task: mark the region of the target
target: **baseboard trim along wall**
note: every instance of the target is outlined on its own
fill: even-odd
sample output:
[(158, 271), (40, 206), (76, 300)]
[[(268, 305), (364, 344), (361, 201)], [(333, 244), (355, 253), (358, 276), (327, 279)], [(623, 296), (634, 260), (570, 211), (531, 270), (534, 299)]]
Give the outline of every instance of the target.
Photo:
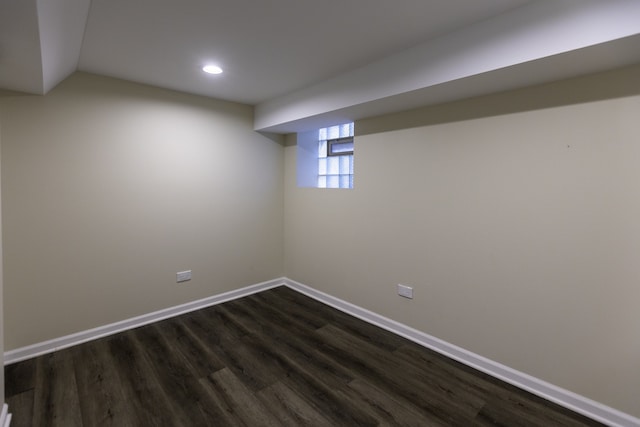
[(2, 409), (0, 413), (0, 427), (9, 427), (10, 425), (12, 415), (8, 412), (8, 406), (5, 402), (5, 404), (3, 404)]
[(279, 278), (198, 300), (146, 314), (132, 318), (54, 339), (8, 351), (4, 353), (4, 361), (5, 365), (11, 364), (93, 340), (176, 316), (246, 296), (276, 287), (284, 285), (284, 278)]
[(289, 279), (285, 279), (285, 284), (290, 288), (362, 320), (387, 330), (466, 365), (548, 400), (610, 426), (615, 427), (640, 427), (640, 419), (610, 407), (521, 372), (444, 341), (420, 331), (350, 303)]
[[(501, 364), (380, 315), (287, 278), (279, 278), (206, 298), (96, 328), (13, 350), (4, 353), (4, 361), (6, 365), (24, 360), (158, 321), (246, 296), (280, 286), (285, 286), (362, 320), (387, 330), (466, 365), (581, 414), (613, 427), (640, 427), (640, 419), (615, 409)], [(2, 417), (12, 418), (5, 405), (0, 420), (0, 427), (3, 426)]]

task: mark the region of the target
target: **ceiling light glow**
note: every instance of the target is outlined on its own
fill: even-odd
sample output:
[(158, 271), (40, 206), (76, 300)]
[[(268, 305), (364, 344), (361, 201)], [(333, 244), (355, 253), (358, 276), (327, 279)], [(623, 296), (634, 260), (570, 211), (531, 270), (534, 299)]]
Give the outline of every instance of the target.
[(209, 74), (220, 74), (224, 71), (218, 66), (214, 65), (208, 65), (203, 67), (203, 71)]

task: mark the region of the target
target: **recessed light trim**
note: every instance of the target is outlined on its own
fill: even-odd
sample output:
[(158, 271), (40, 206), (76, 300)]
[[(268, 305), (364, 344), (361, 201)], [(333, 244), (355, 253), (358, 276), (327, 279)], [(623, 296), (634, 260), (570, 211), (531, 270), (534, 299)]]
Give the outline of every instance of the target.
[(219, 66), (213, 65), (207, 65), (202, 68), (202, 69), (205, 73), (212, 74), (220, 74), (224, 71)]

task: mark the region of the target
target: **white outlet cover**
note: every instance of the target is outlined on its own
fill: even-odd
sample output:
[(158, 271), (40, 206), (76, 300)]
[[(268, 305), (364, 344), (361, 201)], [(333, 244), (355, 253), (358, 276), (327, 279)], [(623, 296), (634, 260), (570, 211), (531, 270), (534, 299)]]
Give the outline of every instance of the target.
[(177, 272), (176, 275), (176, 282), (178, 283), (187, 281), (191, 280), (191, 270), (186, 270), (188, 271)]
[(398, 295), (409, 299), (413, 299), (413, 288), (409, 286), (398, 284), (397, 287), (397, 291)]

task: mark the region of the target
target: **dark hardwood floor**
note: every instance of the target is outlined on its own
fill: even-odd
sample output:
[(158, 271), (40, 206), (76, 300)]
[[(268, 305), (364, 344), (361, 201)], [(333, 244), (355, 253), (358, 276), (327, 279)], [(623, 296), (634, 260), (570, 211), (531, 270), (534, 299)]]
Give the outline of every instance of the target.
[(281, 287), (11, 365), (5, 367), (6, 391), (13, 427), (28, 426), (374, 426), (593, 426), (599, 424), (478, 372), (404, 339), (354, 318), (286, 288)]

